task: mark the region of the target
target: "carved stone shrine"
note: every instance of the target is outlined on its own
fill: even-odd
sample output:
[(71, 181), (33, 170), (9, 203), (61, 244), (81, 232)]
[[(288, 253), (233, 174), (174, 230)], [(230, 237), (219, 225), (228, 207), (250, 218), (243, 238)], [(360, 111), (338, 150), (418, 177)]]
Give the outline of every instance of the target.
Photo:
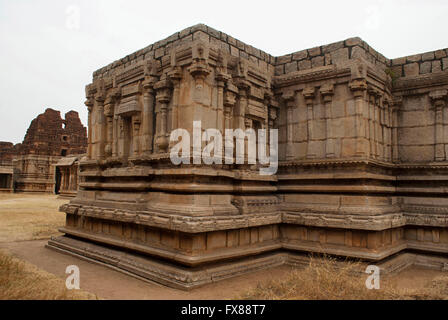
[[(88, 115), (88, 158), (79, 162), (79, 190), (77, 196), (60, 209), (66, 214), (66, 226), (60, 230), (66, 235), (49, 240), (48, 247), (72, 254), (177, 288), (188, 288), (272, 266), (305, 263), (307, 253), (320, 253), (363, 260), (380, 266), (384, 272), (396, 271), (413, 264), (441, 269), (447, 266), (448, 240), (448, 66), (447, 49), (394, 59), (385, 58), (358, 37), (281, 56), (275, 57), (205, 25), (196, 25), (129, 55), (93, 73), (93, 82), (86, 87)], [(175, 143), (170, 140), (171, 131), (180, 127), (192, 133), (194, 121), (201, 121), (202, 129), (215, 128), (224, 133), (226, 129), (278, 129), (278, 172), (274, 175), (259, 175), (260, 164), (172, 164), (169, 153)]]

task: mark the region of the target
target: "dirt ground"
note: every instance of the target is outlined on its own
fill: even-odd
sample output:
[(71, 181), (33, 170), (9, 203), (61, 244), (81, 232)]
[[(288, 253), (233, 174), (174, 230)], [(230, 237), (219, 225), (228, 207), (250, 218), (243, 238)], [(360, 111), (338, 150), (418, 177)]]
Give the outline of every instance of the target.
[[(64, 214), (58, 212), (58, 207), (68, 201), (59, 199), (53, 195), (11, 194), (5, 195), (0, 193), (0, 249), (4, 249), (12, 255), (30, 263), (45, 271), (55, 275), (65, 281), (66, 276), (65, 272), (67, 265), (77, 265), (80, 270), (80, 284), (82, 289), (104, 299), (234, 299), (260, 282), (286, 277), (291, 269), (285, 266), (269, 269), (207, 285), (190, 291), (176, 290), (151, 282), (146, 282), (108, 268), (45, 248), (45, 244), (50, 236), (58, 234), (57, 227), (64, 225)], [(399, 288), (417, 289), (438, 276), (447, 274), (439, 271), (415, 268), (410, 268), (395, 276), (381, 281), (391, 281)]]

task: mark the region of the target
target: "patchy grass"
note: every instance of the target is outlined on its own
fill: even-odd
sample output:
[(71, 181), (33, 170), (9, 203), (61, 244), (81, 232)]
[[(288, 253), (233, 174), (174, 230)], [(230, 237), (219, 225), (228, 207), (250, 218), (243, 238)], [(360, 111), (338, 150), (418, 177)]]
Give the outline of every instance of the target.
[(6, 242), (28, 240), (46, 239), (59, 234), (57, 229), (65, 224), (65, 215), (57, 210), (63, 204), (69, 201), (65, 199), (57, 199), (57, 195), (35, 194), (0, 194), (0, 242)]
[(98, 299), (98, 297), (82, 290), (68, 290), (65, 286), (65, 281), (55, 276), (40, 269), (33, 265), (9, 255), (5, 251), (0, 251), (0, 300), (74, 300)]
[(424, 299), (448, 299), (448, 276), (440, 276), (427, 283), (424, 288), (412, 289), (398, 289), (388, 281), (380, 280), (380, 289), (376, 290), (374, 289), (370, 290), (366, 288), (365, 283), (368, 275), (364, 273), (360, 273), (361, 268), (360, 263), (347, 261), (342, 264), (331, 257), (318, 258), (311, 257), (309, 265), (302, 269), (296, 269), (292, 271), (284, 278), (280, 280), (272, 280), (260, 282), (253, 288), (245, 292), (237, 298), (242, 299), (285, 300), (395, 300)]

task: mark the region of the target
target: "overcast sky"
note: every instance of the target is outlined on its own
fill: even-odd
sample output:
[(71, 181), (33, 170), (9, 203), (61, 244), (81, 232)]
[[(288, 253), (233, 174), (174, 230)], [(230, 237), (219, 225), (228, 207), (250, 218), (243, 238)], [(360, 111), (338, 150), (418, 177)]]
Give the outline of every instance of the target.
[(78, 111), (85, 126), (87, 115), (85, 104), (85, 85), (91, 82), (93, 71), (133, 52), (185, 28), (202, 22), (275, 56), (358, 36), (389, 59), (448, 47), (447, 24), (448, 0), (387, 0), (327, 1), (319, 0), (297, 1), (264, 0), (250, 1), (244, 0), (166, 1), (118, 1), (108, 0), (100, 1), (54, 0), (50, 1), (0, 0), (0, 141), (21, 142), (32, 119), (49, 107), (60, 110), (62, 116), (70, 110)]

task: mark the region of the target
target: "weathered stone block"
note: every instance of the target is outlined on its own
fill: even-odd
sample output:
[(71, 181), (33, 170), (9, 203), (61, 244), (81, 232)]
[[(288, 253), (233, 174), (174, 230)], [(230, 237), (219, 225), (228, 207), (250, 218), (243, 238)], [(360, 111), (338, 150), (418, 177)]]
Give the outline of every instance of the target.
[(404, 162), (418, 162), (433, 161), (434, 159), (434, 147), (433, 145), (421, 146), (407, 146), (401, 145), (400, 144), (399, 149), (400, 160)]
[(358, 37), (353, 37), (355, 38), (350, 38), (346, 40), (345, 41), (345, 45), (348, 46), (362, 46), (362, 40)]
[(230, 52), (232, 56), (239, 57), (239, 51), (236, 47), (232, 46), (230, 46)]
[(404, 65), (404, 75), (407, 76), (415, 76), (419, 74), (419, 64), (417, 63), (411, 63)]
[(432, 61), (431, 72), (433, 73), (437, 72), (441, 72), (442, 71), (441, 62), (442, 61), (437, 60), (436, 61)]
[(331, 52), (330, 55), (331, 55), (331, 59), (333, 64), (336, 64), (347, 61), (349, 58), (348, 48), (342, 48)]
[(392, 66), (397, 66), (406, 64), (406, 57), (402, 57), (400, 58), (396, 58), (391, 60), (392, 62)]
[[(303, 60), (298, 62), (298, 69), (300, 70), (304, 70), (311, 69), (311, 61), (309, 60)], [(448, 61), (447, 62), (448, 64)]]
[(431, 126), (427, 126), (423, 127), (400, 128), (398, 136), (400, 145), (427, 145), (434, 144), (434, 128)]
[(343, 157), (349, 157), (353, 156), (356, 152), (356, 139), (350, 138), (344, 138), (343, 140), (342, 138), (341, 155)]
[(447, 56), (446, 52), (443, 50), (436, 50), (435, 53), (435, 57), (436, 59), (440, 59)]
[(408, 63), (417, 62), (421, 61), (421, 54), (415, 54), (417, 55), (408, 56), (407, 55), (406, 60)]
[(314, 58), (313, 57), (311, 61), (312, 67), (312, 68), (324, 66), (324, 56), (318, 56)]
[(319, 47), (313, 47), (315, 48), (308, 49), (308, 55), (311, 57), (317, 56), (321, 54), (321, 48)]
[(431, 62), (429, 61), (427, 61), (420, 64), (420, 74), (424, 74), (432, 72), (431, 71)]
[(275, 75), (281, 75), (285, 73), (284, 65), (279, 65), (275, 66)]
[(427, 61), (434, 60), (435, 56), (434, 52), (428, 52), (423, 54), (422, 55), (422, 61)]
[(227, 239), (226, 232), (224, 231), (214, 231), (216, 232), (211, 232), (207, 233), (207, 245), (206, 243), (207, 250), (211, 250), (219, 248), (223, 248), (226, 247)]
[[(339, 41), (341, 42), (336, 42), (328, 45), (322, 46), (322, 53), (329, 53), (335, 51), (344, 47), (344, 41)], [(347, 51), (348, 53), (348, 48)]]
[(306, 50), (301, 50), (303, 51), (296, 52), (292, 55), (292, 59), (295, 60), (302, 60), (308, 57), (308, 51)]
[(286, 62), (285, 69), (285, 73), (288, 73), (293, 72), (298, 70), (298, 66), (296, 61), (293, 62), (287, 63)]
[(291, 62), (292, 58), (292, 55), (285, 55), (283, 56), (277, 57), (276, 62), (278, 64), (284, 64), (290, 62)]
[(448, 58), (443, 58), (442, 61), (442, 70), (444, 70), (448, 69)]

